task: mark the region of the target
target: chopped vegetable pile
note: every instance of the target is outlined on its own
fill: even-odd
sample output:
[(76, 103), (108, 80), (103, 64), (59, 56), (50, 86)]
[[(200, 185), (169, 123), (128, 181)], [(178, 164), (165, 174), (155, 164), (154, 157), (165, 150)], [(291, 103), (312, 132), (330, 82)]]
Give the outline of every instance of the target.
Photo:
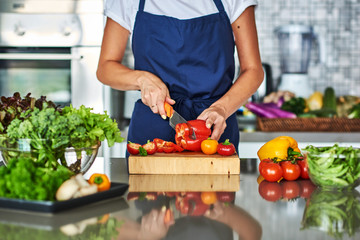
[(339, 147), (337, 143), (332, 146), (328, 147), (315, 147), (309, 144), (304, 150), (307, 154), (307, 159), (309, 170), (310, 177), (312, 181), (316, 184), (323, 187), (344, 187), (351, 186), (359, 179), (360, 175), (360, 150), (352, 147)]

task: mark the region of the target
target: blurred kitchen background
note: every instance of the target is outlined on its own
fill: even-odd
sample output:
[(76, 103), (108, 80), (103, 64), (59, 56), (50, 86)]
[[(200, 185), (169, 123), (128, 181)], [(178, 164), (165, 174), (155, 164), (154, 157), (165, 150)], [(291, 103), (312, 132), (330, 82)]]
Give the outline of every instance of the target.
[(296, 0), (259, 0), (259, 5), (256, 11), (256, 17), (258, 32), (260, 49), (262, 61), (271, 64), (275, 88), (277, 86), (281, 74), (279, 40), (277, 34), (273, 31), (278, 27), (290, 24), (301, 24), (313, 27), (314, 33), (318, 36), (316, 40), (320, 46), (312, 50), (308, 71), (310, 86), (316, 91), (322, 91), (328, 86), (335, 87), (337, 95), (343, 95), (348, 94), (359, 95), (360, 91), (360, 0), (304, 0), (300, 1)]

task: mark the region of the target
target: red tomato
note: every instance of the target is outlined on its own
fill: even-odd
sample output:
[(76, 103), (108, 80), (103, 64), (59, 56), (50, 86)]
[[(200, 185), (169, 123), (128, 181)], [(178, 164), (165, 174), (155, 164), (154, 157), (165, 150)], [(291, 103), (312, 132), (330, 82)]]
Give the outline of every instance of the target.
[(133, 143), (129, 141), (127, 145), (127, 149), (129, 153), (135, 155), (139, 154), (139, 149), (142, 145), (137, 143)]
[(218, 144), (217, 148), (217, 152), (221, 155), (228, 156), (233, 155), (236, 151), (236, 150), (235, 146), (231, 143), (230, 144), (229, 139), (226, 139), (225, 142), (221, 143)]
[(281, 185), (282, 189), (282, 194), (283, 198), (287, 200), (294, 199), (298, 197), (299, 197), (300, 193), (300, 185), (295, 181), (282, 181)]
[(267, 162), (269, 163), (264, 163), (261, 169), (260, 175), (261, 174), (264, 178), (264, 179), (270, 182), (275, 182), (279, 180), (280, 180), (283, 175), (283, 171), (279, 164), (271, 162)]
[(309, 179), (308, 168), (308, 166), (306, 160), (301, 160), (297, 161), (297, 162), (300, 167), (301, 173), (300, 172), (300, 177), (304, 179)]
[(285, 180), (292, 181), (298, 179), (300, 176), (301, 170), (299, 165), (290, 161), (282, 161), (280, 164), (283, 171), (283, 177)]
[(259, 173), (260, 173), (263, 166), (267, 163), (274, 162), (270, 159), (264, 159), (262, 160), (261, 160), (258, 167)]
[(154, 154), (157, 150), (157, 144), (148, 140), (146, 144), (145, 144), (141, 146), (146, 150), (148, 155)]
[(300, 190), (300, 197), (307, 199), (309, 199), (314, 190), (317, 188), (310, 180), (299, 180)]
[(260, 196), (264, 199), (268, 201), (274, 202), (280, 200), (282, 196), (282, 189), (280, 184), (276, 182), (272, 182), (262, 181), (259, 185), (258, 191), (259, 191)]

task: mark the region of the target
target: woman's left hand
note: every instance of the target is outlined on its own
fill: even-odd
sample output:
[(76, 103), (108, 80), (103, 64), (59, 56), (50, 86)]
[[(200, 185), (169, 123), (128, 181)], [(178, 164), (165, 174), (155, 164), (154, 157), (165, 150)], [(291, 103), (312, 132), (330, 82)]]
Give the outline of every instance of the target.
[(227, 125), (226, 124), (225, 110), (222, 106), (218, 105), (213, 105), (206, 109), (199, 115), (197, 119), (205, 120), (206, 122), (206, 126), (209, 128), (213, 127), (211, 138), (212, 139), (219, 140), (225, 129)]

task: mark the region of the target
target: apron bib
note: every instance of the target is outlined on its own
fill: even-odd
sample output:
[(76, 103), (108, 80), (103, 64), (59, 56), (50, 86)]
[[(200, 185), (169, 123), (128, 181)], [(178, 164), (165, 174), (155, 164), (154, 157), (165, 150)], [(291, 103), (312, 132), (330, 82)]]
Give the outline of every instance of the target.
[[(151, 72), (163, 80), (170, 92), (170, 96), (177, 102), (173, 108), (187, 120), (196, 119), (200, 113), (227, 92), (231, 86), (234, 75), (234, 41), (231, 24), (222, 4), (221, 0), (213, 0), (219, 12), (196, 18), (182, 20), (171, 17), (151, 14), (144, 11), (145, 0), (140, 0), (139, 9), (137, 13), (133, 32), (132, 47), (135, 60), (135, 69)], [(156, 138), (174, 142), (175, 130), (170, 127), (168, 121), (161, 118), (158, 114), (154, 114), (149, 107), (143, 104), (139, 99), (135, 104), (129, 127), (128, 141), (144, 144), (148, 140)], [(235, 113), (226, 120), (227, 126), (219, 142), (229, 139), (237, 147), (239, 142), (239, 131), (236, 117)]]

